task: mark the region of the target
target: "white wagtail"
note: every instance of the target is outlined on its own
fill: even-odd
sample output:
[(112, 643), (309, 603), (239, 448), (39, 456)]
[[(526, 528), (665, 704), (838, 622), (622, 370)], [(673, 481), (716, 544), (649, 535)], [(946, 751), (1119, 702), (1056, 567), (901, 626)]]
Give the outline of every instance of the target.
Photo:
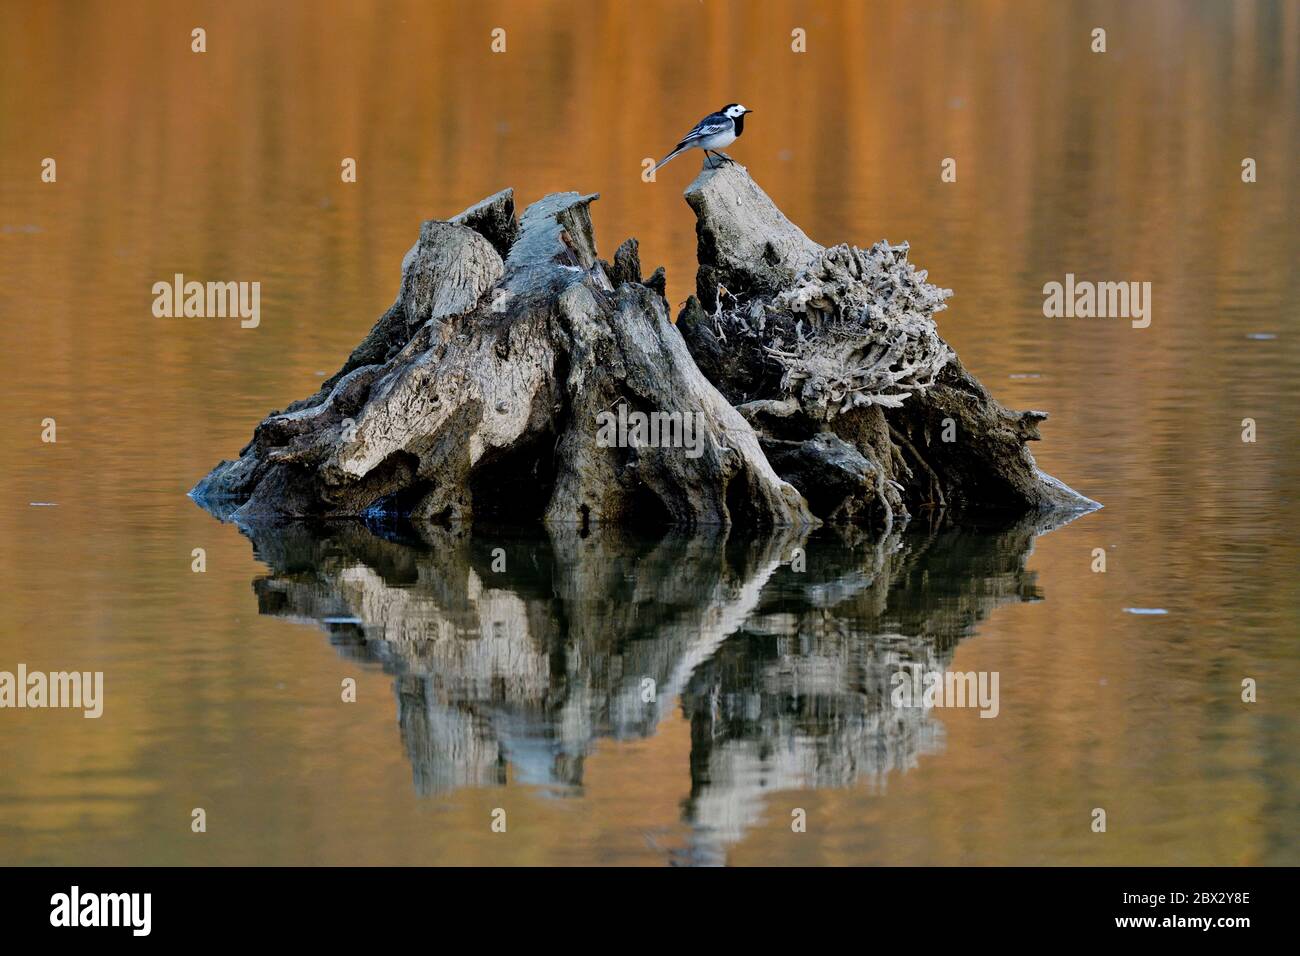
[[(740, 104), (734, 103), (703, 118), (653, 170), (656, 171), (682, 152), (694, 148), (702, 148), (707, 157), (724, 147), (731, 145), (742, 133), (745, 115), (754, 112)], [(718, 153), (718, 159), (733, 162), (730, 158)]]

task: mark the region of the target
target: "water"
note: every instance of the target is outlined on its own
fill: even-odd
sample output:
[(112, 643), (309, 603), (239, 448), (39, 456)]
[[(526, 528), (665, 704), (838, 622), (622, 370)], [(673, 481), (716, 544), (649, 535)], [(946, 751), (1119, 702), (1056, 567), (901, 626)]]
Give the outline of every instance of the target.
[[(143, 5), (128, 19), (112, 4), (4, 6), (0, 34), (0, 352), (7, 414), (0, 416), (0, 670), (103, 670), (105, 713), (0, 710), (0, 863), (933, 863), (1296, 864), (1300, 819), (1296, 562), (1298, 143), (1300, 5), (1169, 3), (1108, 8), (1108, 54), (1087, 51), (1094, 14), (1047, 4), (508, 4), (311, 4)], [(757, 111), (732, 152), (795, 221), (819, 241), (911, 240), (913, 260), (956, 294), (939, 325), (966, 365), (1009, 407), (1047, 409), (1038, 463), (1106, 508), (1042, 535), (1030, 526), (935, 533), (917, 525), (882, 543), (821, 531), (811, 538), (566, 536), (519, 528), (454, 539), (418, 529), (348, 525), (248, 530), (217, 522), (183, 495), (221, 457), (233, 457), (263, 415), (315, 390), (391, 301), (421, 218), (449, 215), (507, 184), (526, 203), (553, 189), (600, 190), (593, 214), (603, 255), (636, 234), (647, 267), (665, 263), (673, 302), (693, 291), (694, 221), (679, 195), (697, 167), (680, 158), (645, 185), (639, 161), (662, 154), (703, 113), (737, 99)], [(1000, 674), (1000, 712), (887, 708), (883, 681), (903, 661)], [(262, 283), (262, 324), (151, 317), (152, 285), (174, 275)], [(1153, 323), (1043, 318), (1041, 286), (1066, 276), (1153, 282)], [(809, 53), (789, 53), (791, 24), (808, 29)], [(210, 52), (190, 53), (189, 31), (206, 26)], [(508, 29), (508, 53), (489, 53), (490, 29)], [(39, 182), (44, 156), (57, 158), (58, 183)], [(958, 182), (939, 181), (942, 158), (958, 159)], [(1108, 833), (1090, 832), (1092, 808), (1107, 809)], [(358, 159), (358, 183), (338, 180), (347, 156)], [(208, 833), (189, 831), (194, 807), (207, 810)], [(508, 834), (490, 832), (493, 809), (507, 810)], [(1245, 156), (1257, 160), (1259, 182), (1240, 182)], [(1241, 702), (1242, 679), (1258, 681), (1258, 703)], [(57, 420), (57, 444), (40, 442), (44, 418)], [(1258, 441), (1240, 441), (1245, 417), (1256, 419)], [(790, 832), (794, 809), (807, 812), (807, 833)]]

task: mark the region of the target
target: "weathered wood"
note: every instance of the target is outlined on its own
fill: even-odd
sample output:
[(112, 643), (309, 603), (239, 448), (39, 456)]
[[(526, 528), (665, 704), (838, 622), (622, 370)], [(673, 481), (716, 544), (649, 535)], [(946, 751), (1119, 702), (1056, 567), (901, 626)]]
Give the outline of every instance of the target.
[[(398, 298), (318, 393), (265, 418), (237, 461), (223, 462), (195, 487), (193, 496), (215, 512), (240, 518), (393, 513), (455, 525), (485, 516), (579, 526), (606, 524), (804, 526), (828, 520), (889, 528), (926, 505), (949, 513), (1093, 508), (1095, 504), (1039, 472), (1025, 447), (1045, 414), (1006, 411), (962, 368), (933, 321), (948, 295), (908, 263), (908, 246), (821, 247), (792, 224), (738, 164), (705, 169), (685, 194), (698, 219), (698, 290), (673, 328), (661, 268), (645, 280), (635, 239), (620, 245), (611, 264), (600, 261), (588, 207), (596, 194), (556, 193), (534, 202), (516, 222), (513, 192), (504, 189), (448, 220), (426, 222), (404, 262)], [(663, 420), (670, 440), (656, 431), (610, 434), (602, 424), (614, 415)]]
[[(340, 516), (382, 511), (456, 524), (469, 520), (475, 511), (583, 526), (641, 521), (687, 527), (740, 521), (757, 526), (816, 524), (801, 495), (775, 474), (748, 423), (699, 371), (670, 321), (662, 290), (640, 284), (634, 246), (620, 250), (617, 287), (598, 258), (587, 206), (596, 196), (562, 192), (531, 205), (514, 231), (503, 223), (509, 195), (501, 193), (447, 222), (427, 222), (405, 263), (399, 298), (320, 394), (265, 419), (238, 461), (221, 463), (192, 493), (203, 503), (241, 519), (268, 516)], [(599, 433), (598, 416), (622, 405), (640, 412), (692, 417), (702, 447), (612, 445)], [(510, 239), (504, 262), (498, 250)]]
[[(951, 292), (934, 286), (908, 261), (909, 247), (881, 242), (866, 250), (846, 245), (822, 248), (792, 224), (739, 165), (706, 166), (685, 194), (697, 217), (698, 254), (697, 295), (688, 301), (677, 323), (703, 373), (757, 426), (761, 443), (780, 475), (801, 490), (820, 519), (888, 524), (922, 510), (953, 517), (993, 511), (1092, 510), (1097, 504), (1039, 471), (1025, 443), (1038, 439), (1037, 425), (1047, 414), (1006, 410), (964, 368), (940, 336), (935, 319)], [(846, 499), (846, 452), (832, 441), (838, 438), (865, 461), (851, 468), (863, 478), (855, 497), (877, 501)]]

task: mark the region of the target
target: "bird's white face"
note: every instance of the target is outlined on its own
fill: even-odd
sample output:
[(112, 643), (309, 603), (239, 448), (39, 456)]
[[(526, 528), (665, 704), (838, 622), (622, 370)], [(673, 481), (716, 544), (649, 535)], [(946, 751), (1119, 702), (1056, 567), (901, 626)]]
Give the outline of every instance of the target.
[(725, 111), (725, 115), (733, 119), (735, 119), (743, 115), (752, 111), (740, 104), (735, 104), (728, 107)]

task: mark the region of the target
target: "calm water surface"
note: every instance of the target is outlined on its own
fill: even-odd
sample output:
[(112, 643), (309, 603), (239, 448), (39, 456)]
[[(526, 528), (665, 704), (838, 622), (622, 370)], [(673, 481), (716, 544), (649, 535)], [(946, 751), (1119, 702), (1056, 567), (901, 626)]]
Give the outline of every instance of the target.
[[(0, 668), (103, 670), (106, 713), (0, 710), (0, 863), (875, 863), (1300, 864), (1300, 603), (1297, 599), (1297, 487), (1300, 3), (1156, 3), (1106, 5), (1109, 53), (1087, 51), (1096, 12), (1040, 3), (205, 4), (0, 5), (0, 448)], [(592, 211), (604, 255), (635, 234), (646, 266), (665, 263), (674, 302), (693, 291), (694, 220), (680, 197), (697, 160), (678, 160), (645, 185), (639, 161), (664, 152), (701, 114), (736, 99), (757, 111), (733, 153), (795, 221), (821, 242), (912, 241), (912, 259), (955, 294), (939, 325), (967, 365), (1008, 406), (1048, 410), (1039, 464), (1106, 507), (1053, 531), (1034, 525), (938, 532), (916, 526), (881, 542), (821, 530), (810, 537), (565, 535), (524, 528), (457, 538), (435, 530), (344, 524), (243, 529), (214, 520), (184, 494), (219, 458), (234, 456), (263, 415), (315, 390), (391, 301), (421, 218), (444, 217), (509, 184), (525, 204), (556, 188), (602, 192)], [(900, 662), (1000, 673), (1000, 715), (890, 708), (886, 680)], [(152, 318), (150, 286), (174, 275), (262, 283), (262, 324)], [(1153, 283), (1153, 324), (1043, 318), (1041, 286), (1066, 275)], [(208, 28), (209, 53), (189, 52), (193, 26)], [(808, 30), (809, 53), (789, 52), (791, 27)], [(508, 53), (489, 53), (492, 27), (508, 29)], [(342, 157), (358, 159), (358, 183), (339, 182)], [(1089, 831), (1092, 807), (1108, 810), (1108, 833)], [(942, 158), (958, 159), (958, 182), (939, 182)], [(493, 808), (508, 811), (508, 834), (489, 831)], [(208, 833), (190, 833), (192, 808), (207, 810)], [(807, 810), (808, 833), (791, 834), (791, 809)], [(45, 156), (58, 159), (58, 183), (39, 180)], [(1244, 677), (1258, 681), (1258, 703), (1240, 702)], [(40, 442), (42, 419), (57, 420), (58, 443)], [(1240, 182), (1245, 156), (1257, 160), (1259, 182)], [(206, 549), (207, 572), (191, 573), (192, 549)], [(1245, 417), (1257, 420), (1258, 442), (1240, 441)]]

